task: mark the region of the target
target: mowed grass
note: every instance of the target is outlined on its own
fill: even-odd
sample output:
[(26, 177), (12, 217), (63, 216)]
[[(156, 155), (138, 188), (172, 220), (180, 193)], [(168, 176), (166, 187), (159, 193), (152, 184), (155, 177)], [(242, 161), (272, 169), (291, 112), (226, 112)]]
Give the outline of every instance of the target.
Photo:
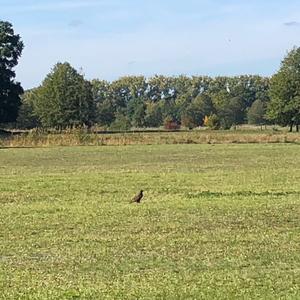
[[(42, 148), (18, 149), (0, 149), (0, 299), (300, 299), (300, 146), (295, 144), (238, 145), (178, 145)], [(141, 189), (145, 191), (144, 201), (141, 205), (129, 204), (129, 200)]]

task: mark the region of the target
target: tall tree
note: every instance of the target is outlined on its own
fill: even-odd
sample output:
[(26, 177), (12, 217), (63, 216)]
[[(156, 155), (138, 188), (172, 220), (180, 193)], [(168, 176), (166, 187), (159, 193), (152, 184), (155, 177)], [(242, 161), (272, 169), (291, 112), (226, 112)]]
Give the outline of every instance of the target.
[(19, 35), (15, 34), (11, 23), (7, 22), (0, 21), (0, 123), (14, 122), (17, 117), (19, 107), (21, 103), (20, 95), (24, 92), (19, 82), (15, 82), (15, 75), (14, 67), (18, 64), (18, 60), (22, 53), (24, 46)]
[(146, 88), (147, 88), (145, 78), (142, 76), (124, 76), (126, 77), (122, 77), (117, 80), (112, 82), (110, 86), (111, 96), (113, 102), (117, 111), (117, 108), (121, 107), (126, 108), (131, 99), (142, 97), (144, 96)]
[(37, 88), (25, 91), (23, 95), (22, 96), (22, 103), (20, 107), (17, 119), (17, 123), (16, 124), (18, 128), (27, 129), (38, 127), (41, 125), (39, 121), (39, 119), (36, 115), (34, 111), (34, 104), (36, 100), (38, 90)]
[(162, 106), (160, 102), (147, 101), (146, 103), (145, 118), (145, 126), (150, 127), (158, 127), (162, 125), (163, 121)]
[(96, 109), (96, 118), (95, 120), (98, 124), (103, 125), (109, 125), (114, 121), (115, 117), (116, 108), (112, 100), (111, 93), (112, 95), (110, 83), (104, 80), (92, 80), (91, 85), (92, 83), (92, 89), (93, 99), (95, 103)]
[(89, 126), (94, 122), (95, 116), (95, 104), (93, 100), (92, 89), (90, 82), (86, 81), (83, 76), (76, 71), (69, 63), (59, 63), (54, 66), (52, 73), (48, 74), (41, 87), (39, 87), (34, 105), (34, 109), (44, 127), (58, 127), (63, 128), (69, 126), (85, 125)]
[(145, 115), (146, 105), (144, 100), (141, 96), (140, 98), (132, 98), (129, 102), (127, 106), (127, 115), (130, 119), (133, 126), (138, 127), (144, 127), (145, 125)]
[(184, 126), (191, 128), (199, 126), (202, 126), (204, 122), (205, 116), (209, 116), (213, 113), (215, 112), (215, 108), (214, 108), (212, 100), (209, 95), (208, 95), (204, 93), (198, 96), (188, 105), (186, 107), (182, 112), (181, 119), (183, 127)]
[(290, 125), (290, 131), (292, 131), (294, 125), (299, 132), (300, 116), (300, 48), (293, 48), (287, 55), (282, 62), (280, 70), (272, 77), (270, 85), (270, 95), (271, 99), (269, 104), (268, 109), (267, 115), (269, 119), (283, 126)]
[(262, 101), (259, 99), (255, 100), (252, 105), (248, 111), (247, 115), (248, 123), (250, 124), (261, 125), (265, 123), (266, 121), (265, 117), (266, 111), (266, 104)]

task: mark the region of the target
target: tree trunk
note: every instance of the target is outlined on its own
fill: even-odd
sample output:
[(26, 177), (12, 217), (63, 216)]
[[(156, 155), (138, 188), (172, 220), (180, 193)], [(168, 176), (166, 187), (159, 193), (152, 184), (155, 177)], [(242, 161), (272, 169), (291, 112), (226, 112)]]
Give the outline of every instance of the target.
[(296, 132), (299, 132), (299, 125), (297, 123), (296, 128)]
[(293, 128), (293, 124), (294, 123), (290, 124), (290, 128), (289, 132), (292, 132)]

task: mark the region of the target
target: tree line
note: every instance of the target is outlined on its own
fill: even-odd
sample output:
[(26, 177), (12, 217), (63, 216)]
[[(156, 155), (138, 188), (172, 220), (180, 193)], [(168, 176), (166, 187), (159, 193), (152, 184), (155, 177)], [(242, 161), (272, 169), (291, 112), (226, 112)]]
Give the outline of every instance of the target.
[[(72, 126), (92, 126), (96, 124), (114, 130), (125, 130), (135, 127), (157, 127), (164, 126), (169, 129), (175, 129), (181, 127), (194, 128), (200, 126), (207, 126), (214, 129), (228, 129), (235, 125), (247, 123), (254, 124), (262, 124), (275, 123), (285, 126), (290, 126), (290, 131), (295, 126), (299, 131), (300, 115), (300, 48), (295, 48), (290, 51), (283, 61), (279, 72), (270, 78), (256, 75), (247, 75), (230, 77), (222, 76), (212, 78), (208, 76), (179, 76), (173, 77), (157, 75), (149, 78), (142, 76), (127, 76), (111, 82), (97, 79), (89, 81), (68, 63), (57, 63), (43, 81), (39, 87), (23, 92), (20, 84), (14, 82), (14, 74), (12, 70), (21, 54), (23, 46), (20, 36), (13, 33), (12, 24), (5, 22), (0, 22), (0, 78), (9, 78), (11, 86), (0, 85), (0, 123), (16, 121), (17, 127), (24, 128), (44, 127), (49, 128), (64, 128)], [(19, 47), (9, 47), (13, 42)], [(8, 91), (13, 91), (10, 95)]]
[(142, 76), (126, 76), (112, 82), (101, 80), (88, 81), (68, 63), (57, 63), (40, 87), (25, 92), (18, 120), (19, 124), (26, 127), (63, 127), (81, 125), (89, 126), (96, 124), (114, 129), (128, 129), (132, 127), (139, 127), (182, 126), (190, 128), (211, 124), (212, 127), (228, 129), (235, 124), (242, 124), (248, 121), (255, 124), (266, 122), (265, 115), (268, 101), (269, 79), (257, 76), (221, 77), (212, 78), (208, 77), (193, 77), (181, 76), (177, 77), (155, 76), (148, 79)]

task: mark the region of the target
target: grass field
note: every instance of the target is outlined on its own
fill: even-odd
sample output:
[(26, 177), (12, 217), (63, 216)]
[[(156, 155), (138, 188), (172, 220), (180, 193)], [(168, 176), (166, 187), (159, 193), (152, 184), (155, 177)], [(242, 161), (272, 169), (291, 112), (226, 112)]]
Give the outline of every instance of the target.
[[(300, 299), (300, 146), (296, 144), (191, 145), (143, 145), (111, 147), (68, 147), (13, 149), (0, 149), (0, 299), (250, 299)], [(129, 204), (130, 198), (141, 189), (145, 190), (144, 202), (139, 205)]]

